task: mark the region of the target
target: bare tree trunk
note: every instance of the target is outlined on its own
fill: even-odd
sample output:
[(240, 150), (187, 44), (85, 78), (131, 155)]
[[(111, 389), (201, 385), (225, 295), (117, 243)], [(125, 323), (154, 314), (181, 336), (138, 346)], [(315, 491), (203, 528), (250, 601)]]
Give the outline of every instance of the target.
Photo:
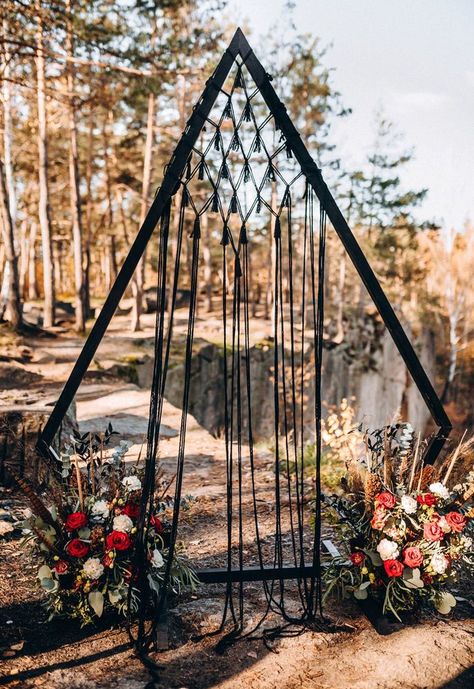
[(36, 271), (36, 249), (35, 249), (37, 233), (37, 223), (33, 221), (30, 228), (30, 233), (28, 251), (28, 299), (33, 300), (38, 299), (38, 289)]
[[(68, 112), (68, 118), (70, 142), (69, 161), (70, 196), (73, 240), (74, 272), (75, 298), (75, 327), (78, 332), (84, 332), (86, 315), (85, 308), (85, 293), (84, 274), (82, 262), (83, 253), (82, 240), (82, 221), (78, 151), (77, 141), (76, 108), (74, 91), (75, 87), (74, 68), (70, 61), (67, 68)], [(73, 0), (66, 0), (67, 27), (66, 38), (66, 53), (71, 59), (74, 55), (74, 45), (72, 21)]]
[[(3, 77), (1, 87), (3, 106), (3, 135), (4, 157), (4, 168), (5, 182), (8, 198), (10, 216), (13, 228), (15, 254), (17, 250), (15, 239), (16, 215), (16, 191), (13, 176), (12, 151), (12, 125), (11, 102), (12, 93), (11, 70), (11, 54), (8, 48), (9, 43), (5, 40), (3, 44), (2, 57), (2, 73)], [(10, 282), (10, 264), (7, 259), (4, 269), (0, 294), (0, 315), (3, 317), (9, 298)], [(7, 18), (5, 14), (2, 24), (2, 33), (4, 39), (8, 37), (9, 30)]]
[(108, 293), (117, 275), (117, 269), (116, 252), (114, 228), (114, 217), (112, 185), (110, 169), (109, 140), (107, 128), (107, 122), (113, 123), (113, 112), (109, 109), (106, 120), (103, 123), (104, 163), (106, 192), (107, 200), (107, 217), (105, 243), (106, 268), (105, 285), (106, 292)]
[(89, 112), (87, 157), (86, 164), (86, 172), (85, 172), (87, 196), (85, 218), (86, 233), (84, 253), (85, 253), (84, 274), (84, 306), (86, 318), (91, 314), (90, 291), (91, 252), (90, 248), (92, 240), (92, 209), (93, 205), (92, 194), (92, 181), (93, 169), (92, 165), (93, 157), (94, 124), (91, 109)]
[(43, 262), (44, 312), (43, 323), (45, 328), (54, 326), (55, 315), (55, 289), (49, 199), (48, 167), (47, 132), (46, 99), (45, 90), (44, 27), (41, 0), (35, 0), (35, 7), (37, 23), (36, 67), (37, 73), (38, 138), (39, 174), (39, 220), (41, 229)]
[[(150, 93), (148, 99), (147, 125), (143, 172), (140, 219), (139, 223), (141, 227), (148, 210), (151, 181), (152, 163), (152, 159), (154, 140), (155, 95)], [(146, 247), (138, 264), (132, 284), (132, 293), (134, 298), (132, 307), (131, 330), (136, 331), (140, 330), (141, 325), (140, 320), (142, 312), (143, 292), (145, 277)]]
[(5, 247), (5, 253), (9, 271), (8, 298), (7, 302), (8, 312), (8, 317), (13, 328), (18, 329), (22, 324), (22, 310), (19, 287), (18, 258), (15, 251), (14, 240), (14, 230), (10, 210), (3, 161), (0, 160), (0, 207), (2, 231), (2, 237)]

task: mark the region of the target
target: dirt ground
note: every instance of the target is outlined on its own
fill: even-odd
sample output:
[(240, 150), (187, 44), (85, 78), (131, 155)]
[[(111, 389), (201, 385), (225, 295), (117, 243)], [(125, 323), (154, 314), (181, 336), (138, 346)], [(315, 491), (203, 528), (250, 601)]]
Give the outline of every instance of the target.
[[(278, 639), (269, 646), (260, 639), (237, 642), (222, 655), (215, 652), (216, 637), (193, 640), (194, 636), (215, 630), (219, 625), (224, 597), (222, 586), (205, 586), (173, 603), (170, 613), (170, 648), (155, 655), (162, 668), (158, 684), (151, 685), (160, 689), (242, 689), (347, 689), (436, 689), (474, 686), (474, 629), (471, 605), (461, 601), (450, 618), (428, 613), (415, 623), (386, 636), (379, 635), (354, 603), (330, 604), (326, 609), (327, 624), (301, 634)], [(0, 541), (0, 686), (54, 689), (138, 689), (146, 686), (151, 677), (134, 654), (126, 631), (120, 627), (79, 629), (71, 623), (56, 621), (47, 624), (35, 580), (37, 568), (29, 553), (19, 548), (19, 533), (13, 530)], [(226, 547), (225, 524), (225, 467), (223, 441), (214, 438), (190, 417), (188, 432), (184, 492), (193, 495), (192, 508), (183, 516), (182, 535), (187, 544), (187, 554), (196, 567), (221, 566)], [(105, 381), (91, 380), (78, 397), (77, 413), (82, 429), (109, 419), (131, 435), (138, 446), (146, 425), (148, 395), (145, 389), (112, 378)], [(23, 367), (51, 380), (52, 388), (37, 383), (24, 392), (34, 405), (42, 394), (42, 403), (57, 392), (76, 356), (82, 341), (60, 338), (33, 344), (33, 357)], [(269, 452), (262, 448), (257, 452), (257, 495), (264, 540), (272, 533), (274, 517), (270, 487), (272, 470)], [(173, 472), (177, 450), (180, 411), (166, 403), (163, 416), (161, 462), (168, 474)], [(262, 594), (258, 584), (248, 584), (246, 618), (256, 621), (262, 609)], [(19, 518), (26, 505), (21, 497), (9, 490), (0, 491), (0, 508)], [(112, 359), (118, 343), (112, 332), (101, 361)], [(137, 344), (138, 336), (123, 336), (120, 351), (131, 351)], [(150, 347), (151, 327), (140, 335), (139, 349)], [(297, 606), (293, 588), (288, 591), (290, 605)], [(244, 497), (244, 511), (250, 507), (250, 494)], [(253, 554), (249, 528), (249, 560)], [(323, 534), (330, 538), (330, 529)]]

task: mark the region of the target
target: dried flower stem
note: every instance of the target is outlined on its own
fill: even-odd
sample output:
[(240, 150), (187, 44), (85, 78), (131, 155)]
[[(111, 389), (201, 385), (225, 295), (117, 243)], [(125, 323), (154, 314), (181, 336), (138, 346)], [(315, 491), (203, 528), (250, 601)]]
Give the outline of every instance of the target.
[(418, 460), (418, 456), (420, 441), (420, 434), (418, 434), (417, 441), (415, 449), (413, 456), (412, 463), (410, 478), (408, 489), (408, 493), (411, 493), (415, 474), (415, 470)]
[(95, 465), (93, 453), (92, 448), (92, 434), (90, 434), (90, 445), (89, 450), (90, 466), (91, 486), (92, 494), (94, 495), (96, 494), (95, 473)]
[(77, 453), (74, 458), (74, 463), (75, 467), (77, 484), (79, 501), (82, 511), (84, 508), (84, 501), (82, 485), (82, 478), (79, 466), (79, 458)]
[(451, 461), (442, 482), (444, 486), (446, 485), (455, 463), (459, 456), (464, 439), (467, 433), (467, 429), (466, 429), (461, 439), (461, 440), (453, 454)]

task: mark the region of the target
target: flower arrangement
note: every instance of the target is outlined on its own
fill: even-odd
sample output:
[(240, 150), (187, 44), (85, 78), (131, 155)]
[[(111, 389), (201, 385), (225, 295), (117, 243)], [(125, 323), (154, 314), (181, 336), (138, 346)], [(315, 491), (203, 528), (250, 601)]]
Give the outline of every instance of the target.
[[(54, 505), (48, 508), (25, 481), (16, 477), (17, 483), (30, 500), (33, 510), (22, 524), (25, 536), (23, 543), (33, 542), (44, 561), (38, 571), (39, 583), (47, 595), (46, 604), (51, 616), (81, 619), (82, 624), (88, 624), (107, 613), (116, 612), (125, 615), (129, 608), (132, 614), (138, 610), (138, 589), (134, 586), (138, 575), (133, 559), (140, 510), (143, 472), (138, 462), (127, 462), (128, 444), (123, 441), (111, 448), (111, 442), (116, 434), (109, 425), (105, 433), (98, 434), (72, 435), (70, 445), (61, 453), (63, 488), (54, 490)], [(147, 565), (146, 575), (150, 588), (158, 593), (163, 582), (168, 553), (169, 530), (166, 519), (172, 501), (166, 494), (170, 484), (158, 476), (158, 488), (154, 497), (154, 508), (146, 533)], [(172, 591), (179, 592), (182, 586), (188, 585), (194, 588), (197, 583), (196, 576), (185, 562), (178, 547), (174, 553), (169, 584)]]
[[(414, 610), (427, 601), (445, 615), (456, 605), (456, 599), (449, 590), (463, 568), (469, 571), (471, 577), (474, 560), (472, 533), (474, 511), (471, 504), (474, 490), (473, 441), (461, 442), (455, 450), (436, 466), (423, 466), (420, 443), (415, 441), (412, 428), (407, 424), (398, 424), (361, 436), (361, 450), (357, 458), (351, 457), (347, 462), (342, 494), (326, 497), (326, 511), (335, 524), (348, 555), (333, 558), (325, 573), (326, 597), (337, 592), (341, 596), (353, 595), (357, 599), (375, 598), (382, 603), (383, 612), (389, 612), (399, 619), (402, 612)], [(459, 461), (465, 468), (464, 478), (452, 485), (453, 468)]]

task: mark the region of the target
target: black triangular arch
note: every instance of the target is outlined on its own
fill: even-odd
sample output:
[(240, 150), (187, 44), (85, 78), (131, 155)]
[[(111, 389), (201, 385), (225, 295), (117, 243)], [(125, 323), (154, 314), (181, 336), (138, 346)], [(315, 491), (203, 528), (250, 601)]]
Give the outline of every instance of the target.
[(52, 445), (57, 432), (114, 314), (151, 236), (163, 216), (171, 198), (179, 187), (184, 169), (202, 128), (237, 57), (244, 63), (299, 164), (304, 175), (313, 189), (383, 320), (416, 386), (423, 398), (438, 429), (437, 433), (430, 441), (424, 455), (424, 463), (433, 463), (440, 452), (451, 430), (452, 426), (442, 404), (400, 322), (350, 228), (327, 186), (317, 165), (310, 155), (271, 83), (271, 78), (255, 55), (242, 31), (238, 28), (198, 101), (166, 169), (162, 183), (105, 302), (38, 441), (38, 451), (49, 459), (58, 459)]

